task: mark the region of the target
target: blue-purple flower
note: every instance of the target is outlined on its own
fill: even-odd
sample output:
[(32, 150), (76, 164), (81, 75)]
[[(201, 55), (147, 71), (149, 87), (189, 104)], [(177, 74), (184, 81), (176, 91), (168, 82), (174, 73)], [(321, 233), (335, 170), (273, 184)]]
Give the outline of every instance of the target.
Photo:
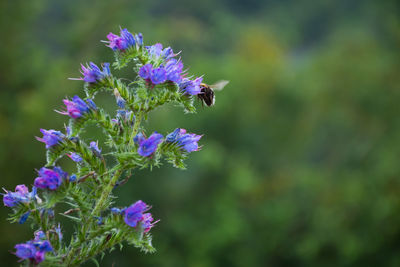
[(201, 139), (202, 135), (198, 135), (191, 133), (186, 133), (186, 129), (177, 128), (171, 133), (166, 136), (166, 141), (169, 142), (177, 142), (182, 148), (188, 152), (198, 151), (199, 146), (198, 145), (198, 141)]
[(14, 247), (16, 250), (15, 255), (20, 258), (23, 259), (31, 259), (35, 264), (39, 264), (41, 262), (45, 259), (45, 253), (48, 252), (53, 251), (53, 249), (49, 241), (45, 240), (46, 236), (42, 231), (38, 231), (35, 235), (35, 236), (34, 240), (31, 240), (25, 243), (18, 244)]
[(172, 81), (178, 83), (182, 80), (182, 76), (183, 66), (182, 62), (178, 61), (175, 59), (170, 59), (165, 66), (161, 66), (157, 68), (153, 68), (153, 64), (147, 64), (143, 66), (139, 69), (138, 75), (145, 80), (150, 81), (154, 84), (160, 84), (166, 81)]
[(69, 154), (66, 155), (73, 160), (75, 162), (81, 162), (83, 160), (81, 156), (78, 154), (74, 152), (73, 152)]
[(146, 139), (142, 133), (140, 133), (134, 138), (134, 142), (139, 145), (138, 152), (138, 154), (142, 156), (147, 157), (151, 155), (157, 150), (158, 146), (163, 140), (163, 136), (160, 134), (156, 132), (154, 132), (150, 137)]
[(182, 62), (175, 59), (171, 59), (166, 63), (165, 68), (167, 76), (167, 80), (174, 81), (172, 82), (180, 83), (180, 82), (182, 79), (183, 64)]
[(14, 192), (9, 191), (5, 190), (6, 194), (3, 194), (3, 202), (5, 206), (9, 207), (13, 207), (19, 203), (28, 203), (34, 199), (36, 195), (37, 192), (36, 187), (33, 187), (31, 193), (25, 185), (21, 184), (23, 185), (17, 185)]
[(168, 47), (164, 49), (163, 48), (162, 44), (158, 43), (157, 44), (150, 46), (146, 46), (146, 48), (148, 52), (150, 57), (154, 60), (162, 59), (165, 60), (169, 59), (177, 55), (178, 54), (174, 54), (172, 48), (170, 47)]
[(24, 213), (20, 218), (18, 222), (20, 224), (21, 224), (25, 223), (29, 216), (31, 212), (32, 211), (27, 211), (29, 212)]
[(46, 149), (48, 149), (58, 144), (65, 136), (60, 131), (50, 130), (40, 129), (41, 133), (43, 134), (43, 138), (36, 137), (37, 140), (46, 144)]
[(152, 69), (150, 77), (152, 83), (155, 84), (160, 84), (166, 81), (167, 77), (167, 74), (165, 69), (161, 67), (159, 68)]
[(65, 172), (59, 167), (54, 167), (53, 169), (49, 169), (44, 167), (38, 171), (39, 177), (35, 178), (34, 185), (37, 187), (43, 189), (55, 190), (62, 184), (63, 180), (67, 178), (68, 174)]
[(93, 141), (91, 142), (90, 143), (90, 148), (95, 155), (100, 158), (102, 157), (101, 153), (101, 149), (99, 149), (98, 144), (98, 140), (97, 142)]
[(199, 95), (197, 94), (201, 93), (201, 89), (200, 85), (202, 81), (202, 77), (199, 77), (194, 80), (191, 80), (187, 78), (182, 79), (182, 80), (179, 85), (180, 89), (186, 93), (192, 95)]
[(139, 70), (138, 74), (141, 78), (146, 79), (150, 79), (151, 75), (152, 68), (152, 64), (146, 64), (142, 66)]
[(57, 112), (61, 114), (70, 116), (70, 117), (75, 119), (81, 117), (92, 108), (93, 109), (97, 109), (97, 108), (93, 101), (91, 100), (87, 103), (80, 98), (80, 97), (75, 95), (72, 100), (72, 101), (68, 99), (64, 99), (63, 101), (65, 105), (67, 110), (62, 112), (58, 111)]
[(140, 46), (144, 45), (143, 44), (143, 37), (141, 33), (134, 35), (131, 33), (126, 29), (121, 29), (120, 34), (120, 36), (117, 35), (110, 32), (107, 36), (108, 42), (107, 40), (108, 45), (107, 46), (111, 48), (113, 51), (118, 50), (122, 51), (137, 44)]
[(145, 233), (150, 231), (150, 229), (160, 220), (153, 222), (154, 220), (151, 213), (144, 213), (143, 215), (142, 226), (144, 229), (144, 231)]
[(106, 78), (111, 75), (110, 69), (109, 67), (110, 63), (104, 63), (102, 68), (104, 68), (102, 70), (95, 64), (92, 62), (90, 62), (89, 65), (83, 66), (85, 65), (81, 64), (81, 73), (83, 76), (83, 78), (79, 78), (79, 80), (83, 80), (86, 82), (91, 83), (95, 83), (102, 80), (102, 79)]

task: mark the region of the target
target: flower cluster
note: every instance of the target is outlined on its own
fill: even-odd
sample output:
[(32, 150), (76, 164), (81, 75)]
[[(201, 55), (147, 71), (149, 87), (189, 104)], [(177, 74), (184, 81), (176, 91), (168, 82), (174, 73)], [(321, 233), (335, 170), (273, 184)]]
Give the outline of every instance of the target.
[(166, 141), (169, 142), (175, 142), (179, 144), (186, 152), (189, 152), (198, 151), (199, 147), (197, 142), (201, 139), (202, 135), (197, 135), (193, 133), (186, 133), (185, 129), (178, 128), (173, 132), (171, 133), (166, 136)]
[(117, 35), (110, 32), (107, 36), (108, 41), (105, 43), (108, 43), (108, 47), (115, 51), (116, 50), (123, 51), (131, 47), (135, 47), (137, 44), (140, 48), (143, 44), (143, 37), (141, 33), (134, 35), (131, 33), (126, 29), (121, 29), (120, 34), (120, 36)]
[(37, 193), (37, 191), (35, 187), (33, 187), (31, 192), (29, 192), (29, 190), (26, 186), (26, 185), (21, 184), (23, 185), (17, 185), (14, 192), (9, 191), (5, 190), (6, 194), (3, 194), (3, 202), (5, 206), (9, 207), (13, 207), (20, 203), (28, 203), (32, 201), (35, 197)]
[(35, 233), (35, 238), (25, 243), (17, 244), (15, 247), (16, 250), (15, 255), (21, 259), (29, 259), (36, 265), (43, 261), (45, 258), (45, 253), (53, 251), (53, 249), (50, 243), (46, 238), (46, 236), (44, 232), (43, 231), (39, 231)]
[(165, 82), (170, 81), (178, 83), (182, 80), (183, 63), (175, 59), (171, 59), (166, 63), (165, 67), (161, 66), (157, 68), (153, 68), (153, 65), (149, 63), (141, 67), (138, 73), (140, 77), (154, 84), (160, 84)]
[[(133, 169), (151, 168), (161, 166), (160, 161), (164, 159), (175, 167), (185, 169), (184, 161), (190, 152), (199, 150), (199, 141), (202, 136), (187, 132), (183, 129), (179, 128), (165, 136), (155, 131), (148, 138), (144, 135), (146, 131), (143, 123), (148, 117), (150, 111), (166, 103), (176, 103), (183, 107), (186, 112), (195, 112), (194, 96), (201, 93), (202, 77), (195, 78), (187, 75), (182, 62), (170, 47), (165, 48), (160, 44), (144, 47), (142, 34), (132, 34), (126, 29), (121, 29), (119, 36), (110, 32), (107, 36), (107, 46), (114, 50), (116, 59), (112, 66), (119, 70), (133, 60), (135, 75), (132, 79), (118, 79), (110, 72), (110, 63), (105, 63), (100, 67), (92, 62), (81, 66), (82, 77), (77, 79), (84, 81), (85, 97), (76, 96), (62, 100), (65, 106), (64, 110), (56, 112), (69, 117), (69, 122), (64, 135), (61, 131), (40, 129), (43, 136), (35, 138), (46, 145), (47, 164), (39, 170), (30, 193), (26, 185), (18, 185), (14, 192), (5, 190), (3, 197), (4, 205), (11, 208), (14, 213), (9, 216), (12, 222), (24, 223), (29, 218), (38, 229), (33, 240), (15, 246), (15, 255), (35, 266), (45, 260), (48, 265), (76, 266), (108, 249), (127, 241), (149, 252), (154, 251), (151, 241), (150, 229), (157, 223), (149, 212), (150, 206), (140, 200), (123, 209), (111, 208), (111, 214), (107, 212), (114, 201), (113, 189), (126, 183)], [(99, 90), (114, 94), (118, 107), (114, 116), (106, 110), (96, 106), (93, 100)], [(56, 221), (59, 215), (64, 216), (76, 223), (77, 232), (73, 233), (68, 244), (62, 241), (61, 225)], [(87, 138), (82, 134), (88, 124), (94, 124), (102, 130), (105, 135), (103, 154), (98, 142)], [(58, 160), (67, 156), (77, 165), (74, 174), (69, 174), (62, 169)], [(37, 193), (37, 188), (41, 189), (41, 199)], [(63, 212), (59, 212), (65, 205), (69, 207)], [(52, 256), (44, 257), (47, 252), (52, 252)]]
[(55, 190), (62, 184), (63, 180), (67, 178), (68, 176), (69, 175), (65, 172), (59, 167), (54, 167), (53, 169), (49, 169), (44, 167), (38, 171), (39, 177), (35, 178), (34, 184), (37, 188), (53, 190)]

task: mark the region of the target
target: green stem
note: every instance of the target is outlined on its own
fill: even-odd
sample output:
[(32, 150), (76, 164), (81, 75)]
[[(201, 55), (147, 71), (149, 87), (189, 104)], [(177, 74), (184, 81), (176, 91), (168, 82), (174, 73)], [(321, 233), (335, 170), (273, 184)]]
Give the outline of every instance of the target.
[(103, 209), (104, 204), (108, 198), (118, 179), (122, 173), (123, 171), (122, 169), (118, 169), (110, 180), (108, 184), (103, 188), (101, 197), (100, 198), (97, 202), (91, 214), (93, 216), (97, 216), (99, 212)]

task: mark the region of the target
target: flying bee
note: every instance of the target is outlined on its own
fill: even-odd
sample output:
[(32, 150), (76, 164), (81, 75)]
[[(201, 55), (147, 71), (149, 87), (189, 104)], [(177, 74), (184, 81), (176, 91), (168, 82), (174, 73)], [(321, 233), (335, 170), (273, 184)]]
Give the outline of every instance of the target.
[(218, 91), (223, 89), (223, 88), (230, 82), (226, 80), (222, 80), (212, 85), (210, 85), (203, 83), (200, 84), (201, 91), (202, 92), (197, 95), (200, 100), (208, 106), (211, 106), (215, 104), (215, 95), (214, 90)]

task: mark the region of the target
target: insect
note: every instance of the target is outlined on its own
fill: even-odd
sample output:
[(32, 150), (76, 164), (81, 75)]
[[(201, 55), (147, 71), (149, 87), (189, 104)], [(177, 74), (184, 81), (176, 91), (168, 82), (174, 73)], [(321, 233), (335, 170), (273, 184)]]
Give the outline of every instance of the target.
[(215, 97), (214, 90), (218, 91), (223, 89), (223, 88), (230, 82), (226, 80), (222, 80), (212, 85), (210, 85), (203, 83), (200, 84), (201, 91), (202, 92), (197, 95), (200, 100), (208, 106), (211, 106), (215, 104)]

